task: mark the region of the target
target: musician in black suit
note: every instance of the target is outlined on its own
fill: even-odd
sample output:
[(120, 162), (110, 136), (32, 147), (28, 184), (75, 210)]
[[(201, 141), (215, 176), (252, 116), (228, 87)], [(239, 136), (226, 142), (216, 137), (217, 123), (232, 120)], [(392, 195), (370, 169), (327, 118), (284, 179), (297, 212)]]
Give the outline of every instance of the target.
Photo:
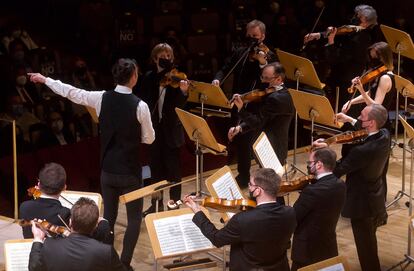
[[(230, 58), (226, 61), (224, 65), (216, 74), (212, 84), (218, 86), (224, 82), (226, 75), (230, 72), (232, 67), (240, 60), (234, 69), (233, 74), (233, 79), (232, 94), (236, 93), (241, 94), (260, 88), (261, 82), (260, 77), (262, 68), (267, 64), (276, 61), (276, 55), (270, 50), (266, 53), (258, 48), (265, 46), (264, 42), (266, 35), (266, 27), (264, 23), (258, 20), (253, 20), (246, 25), (246, 45), (235, 50)], [(247, 187), (250, 177), (249, 171), (252, 157), (251, 142), (255, 135), (254, 130), (243, 134), (236, 138), (234, 142), (237, 151), (238, 175), (236, 178), (240, 186)], [(252, 103), (246, 106), (246, 110), (252, 112), (257, 112), (258, 106)], [(238, 115), (235, 109), (232, 112), (232, 120), (234, 123), (238, 121)]]
[[(150, 164), (152, 179), (154, 181), (166, 180), (170, 182), (181, 182), (180, 148), (184, 143), (184, 131), (181, 123), (175, 111), (175, 107), (182, 108), (186, 102), (187, 98), (188, 82), (184, 80), (177, 80), (178, 87), (162, 84), (166, 74), (173, 68), (174, 54), (172, 47), (166, 43), (160, 43), (154, 47), (151, 53), (151, 59), (154, 68), (145, 74), (143, 80), (139, 95), (149, 106), (151, 113), (151, 117), (155, 133), (155, 140), (150, 147)], [(170, 199), (176, 201), (181, 199), (181, 184), (170, 189)], [(151, 206), (144, 212), (144, 216), (147, 214), (155, 211), (156, 201), (155, 196), (151, 202)], [(162, 198), (158, 198), (160, 207), (162, 206)]]
[[(19, 214), (20, 219), (27, 220), (38, 219), (45, 220), (54, 225), (61, 226), (69, 225), (70, 213), (70, 209), (63, 206), (59, 200), (62, 197), (61, 192), (66, 189), (66, 171), (59, 163), (46, 163), (39, 173), (39, 180), (37, 186), (41, 193), (40, 197), (34, 200), (25, 201), (20, 205)], [(93, 232), (92, 237), (97, 240), (106, 243), (110, 243), (110, 239), (113, 238), (108, 221), (101, 218), (96, 229)], [(30, 226), (22, 226), (24, 239), (33, 238), (32, 232)]]
[(45, 233), (32, 222), (32, 228), (34, 239), (29, 259), (29, 271), (46, 270), (50, 271), (57, 270), (62, 271), (77, 270), (81, 271), (116, 270), (126, 270), (121, 262), (117, 253), (111, 245), (101, 243), (91, 238), (91, 234), (97, 226), (99, 215), (98, 207), (92, 200), (85, 198), (80, 198), (74, 205), (71, 211), (71, 223), (70, 221), (71, 232), (69, 236), (65, 238), (45, 238)]
[[(60, 216), (66, 224), (69, 222), (70, 214), (70, 210), (62, 205), (59, 200), (60, 193), (66, 188), (66, 171), (60, 164), (54, 163), (48, 163), (40, 170), (39, 175), (38, 187), (41, 191), (41, 195), (39, 199), (25, 201), (21, 203), (19, 210), (19, 215), (20, 219), (29, 220), (36, 218), (46, 220), (52, 224), (60, 226), (64, 226), (64, 224), (59, 217)], [(22, 228), (24, 238), (33, 238), (32, 232), (30, 227), (27, 226)]]
[(245, 270), (281, 271), (290, 270), (286, 252), (290, 245), (290, 239), (296, 225), (295, 213), (292, 207), (281, 205), (276, 202), (276, 195), (279, 189), (281, 178), (275, 173), (273, 169), (259, 169), (253, 173), (249, 183), (249, 192), (252, 197), (256, 198), (257, 203), (257, 207), (253, 209), (239, 213), (233, 216), (222, 229), (218, 230), (209, 220), (193, 200), (192, 196), (186, 196), (184, 201), (194, 212), (193, 222), (199, 227), (201, 231), (217, 248), (226, 245), (231, 245), (230, 260), (230, 270), (244, 271)]
[[(384, 188), (382, 177), (382, 173), (390, 152), (390, 136), (388, 130), (381, 128), (386, 123), (388, 115), (386, 110), (382, 105), (376, 104), (372, 104), (365, 107), (361, 112), (358, 121), (342, 113), (337, 114), (338, 121), (345, 122), (349, 122), (355, 125), (360, 126), (368, 132), (368, 137), (360, 144), (353, 147), (346, 156), (337, 163), (334, 173), (338, 177), (346, 175), (346, 182), (347, 192), (345, 204), (342, 213), (343, 217), (350, 218), (359, 259), (362, 270), (380, 270), (380, 264), (378, 256), (376, 233), (377, 227), (386, 224), (387, 215), (385, 207)], [(318, 140), (314, 143), (319, 146), (327, 145)]]
[[(248, 133), (250, 131), (254, 131), (257, 136), (260, 131), (265, 132), (279, 160), (283, 165), (286, 161), (288, 150), (288, 141), (289, 127), (294, 115), (295, 109), (291, 96), (284, 84), (285, 71), (282, 65), (276, 61), (265, 66), (262, 71), (261, 81), (267, 85), (266, 91), (272, 92), (264, 96), (258, 104), (258, 111), (254, 113), (246, 109), (241, 94), (235, 94), (234, 98), (234, 102), (239, 111), (240, 124), (234, 127), (231, 127), (228, 134), (229, 140), (231, 140), (238, 134)], [(253, 142), (250, 142), (250, 150), (252, 147)]]
[(294, 205), (298, 225), (294, 233), (292, 251), (292, 270), (296, 270), (300, 268), (338, 255), (337, 241), (336, 236), (336, 226), (343, 206), (345, 201), (346, 187), (344, 182), (336, 177), (332, 172), (336, 164), (336, 154), (332, 149), (326, 148), (321, 148), (314, 151), (310, 154), (309, 161), (307, 161), (308, 173), (314, 175), (316, 179), (315, 183), (310, 184), (304, 188)]

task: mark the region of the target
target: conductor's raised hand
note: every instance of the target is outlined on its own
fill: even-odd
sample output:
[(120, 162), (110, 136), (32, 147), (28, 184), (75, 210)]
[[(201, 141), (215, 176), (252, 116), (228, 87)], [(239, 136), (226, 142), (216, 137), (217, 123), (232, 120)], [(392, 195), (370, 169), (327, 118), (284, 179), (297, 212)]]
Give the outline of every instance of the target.
[(46, 80), (46, 77), (39, 73), (28, 73), (28, 75), (30, 79), (31, 82), (36, 83), (40, 83), (44, 84)]

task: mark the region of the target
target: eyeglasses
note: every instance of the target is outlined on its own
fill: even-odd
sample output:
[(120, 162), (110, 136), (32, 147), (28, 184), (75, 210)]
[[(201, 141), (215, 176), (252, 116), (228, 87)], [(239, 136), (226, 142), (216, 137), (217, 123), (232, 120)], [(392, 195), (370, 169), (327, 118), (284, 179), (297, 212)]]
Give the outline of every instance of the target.
[(250, 182), (248, 182), (248, 186), (251, 187), (256, 187), (259, 185), (253, 184)]
[(263, 81), (271, 81), (273, 79), (277, 78), (277, 76), (269, 77), (260, 76), (260, 79)]

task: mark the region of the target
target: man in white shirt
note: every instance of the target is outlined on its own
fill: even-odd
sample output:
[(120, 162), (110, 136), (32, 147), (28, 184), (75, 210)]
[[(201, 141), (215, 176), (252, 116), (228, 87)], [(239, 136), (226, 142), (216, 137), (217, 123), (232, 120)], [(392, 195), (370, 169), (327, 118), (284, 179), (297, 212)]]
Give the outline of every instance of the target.
[[(40, 74), (29, 73), (32, 82), (45, 84), (57, 94), (67, 98), (75, 103), (94, 108), (99, 118), (101, 133), (101, 185), (104, 203), (104, 216), (109, 222), (113, 232), (118, 210), (118, 202), (119, 196), (142, 187), (142, 181), (140, 159), (140, 138), (142, 143), (151, 144), (156, 137), (153, 129), (149, 110), (147, 104), (132, 94), (132, 88), (136, 85), (138, 78), (138, 68), (135, 60), (127, 59), (119, 59), (112, 68), (113, 79), (117, 85), (114, 91), (95, 91), (91, 92), (76, 88), (60, 81), (47, 78)], [(135, 246), (138, 240), (142, 214), (143, 201), (140, 199), (126, 204), (128, 224), (124, 238), (121, 260), (128, 269), (132, 270), (130, 264)]]

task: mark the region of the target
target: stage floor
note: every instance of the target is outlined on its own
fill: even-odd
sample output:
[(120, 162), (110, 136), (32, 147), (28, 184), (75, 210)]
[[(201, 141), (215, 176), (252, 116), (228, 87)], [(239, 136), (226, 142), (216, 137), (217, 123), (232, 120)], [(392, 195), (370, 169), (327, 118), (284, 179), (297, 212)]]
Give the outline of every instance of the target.
[[(409, 221), (408, 210), (405, 204), (409, 198), (405, 196), (388, 209), (389, 216), (387, 225), (380, 227), (377, 232), (378, 246), (382, 270), (386, 270), (400, 261), (404, 259), (404, 256), (407, 252), (408, 228)], [(339, 254), (345, 256), (350, 264), (351, 270), (360, 270), (359, 263), (353, 238), (351, 226), (349, 220), (341, 217), (337, 226), (337, 235), (339, 250)], [(148, 270), (154, 270), (154, 258), (147, 230), (143, 221), (140, 235), (133, 259), (132, 264), (135, 270), (143, 271)], [(395, 147), (390, 160), (388, 175), (388, 201), (391, 201), (401, 188), (402, 164), (402, 149)], [(14, 239), (21, 235), (21, 230), (19, 226), (14, 227), (6, 226), (6, 222), (0, 229), (1, 242), (0, 253), (0, 269), (4, 270), (3, 247), (3, 243), (5, 239)], [(122, 248), (122, 240), (125, 229), (126, 221), (125, 205), (120, 205), (118, 219), (115, 231), (115, 248), (119, 253)], [(297, 164), (299, 168), (305, 171), (305, 162), (308, 158), (306, 153), (301, 153), (297, 155)], [(410, 154), (407, 152), (406, 173), (406, 191), (409, 192), (410, 166)], [(195, 191), (195, 182), (191, 182), (183, 185), (183, 195)], [(299, 194), (295, 192), (290, 194), (288, 199), (289, 205), (293, 205)], [(218, 227), (222, 227), (219, 221), (219, 214), (211, 211), (213, 221)], [(159, 260), (158, 270), (162, 270), (161, 266), (164, 264), (172, 263), (173, 259)], [(209, 256), (205, 253), (194, 254), (192, 258), (203, 258)], [(150, 199), (146, 198), (144, 202), (144, 210), (150, 205)], [(218, 267), (204, 270), (222, 270), (222, 265), (218, 262)], [(216, 171), (214, 170), (203, 174), (207, 177)], [(221, 256), (221, 251), (217, 249), (216, 255)], [(228, 248), (226, 248), (227, 259), (229, 257)], [(294, 158), (289, 155), (289, 163)], [(301, 173), (296, 173), (296, 176), (301, 176)], [(191, 176), (183, 179), (195, 178)], [(334, 150), (339, 151), (339, 146)], [(234, 164), (231, 168), (234, 170)], [(290, 256), (290, 250), (287, 255)]]

